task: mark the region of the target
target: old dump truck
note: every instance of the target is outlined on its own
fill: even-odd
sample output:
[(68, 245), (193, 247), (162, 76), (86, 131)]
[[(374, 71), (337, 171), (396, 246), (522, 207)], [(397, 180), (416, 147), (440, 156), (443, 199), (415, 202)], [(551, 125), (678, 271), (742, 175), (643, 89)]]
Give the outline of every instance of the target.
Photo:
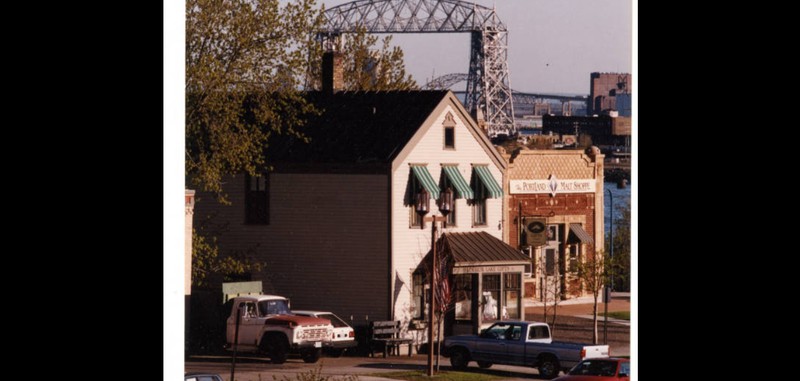
[(231, 312), (227, 320), (226, 341), (226, 349), (233, 350), (236, 334), (236, 318), (239, 314), (239, 325), (236, 351), (253, 352), (267, 356), (272, 363), (280, 364), (285, 362), (290, 352), (297, 352), (306, 363), (314, 363), (318, 361), (323, 346), (330, 343), (333, 333), (333, 326), (329, 320), (320, 318), (293, 315), (290, 311), (289, 300), (283, 297), (272, 295), (252, 295), (237, 297), (233, 299)]

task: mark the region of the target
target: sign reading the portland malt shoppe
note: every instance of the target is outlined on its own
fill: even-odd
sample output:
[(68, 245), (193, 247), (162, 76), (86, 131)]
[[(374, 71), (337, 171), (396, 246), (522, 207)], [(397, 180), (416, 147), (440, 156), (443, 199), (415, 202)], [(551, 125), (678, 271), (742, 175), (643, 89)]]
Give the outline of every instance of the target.
[(558, 179), (552, 174), (548, 180), (510, 180), (510, 193), (515, 194), (549, 194), (554, 195), (558, 193), (594, 193), (596, 190), (596, 179)]

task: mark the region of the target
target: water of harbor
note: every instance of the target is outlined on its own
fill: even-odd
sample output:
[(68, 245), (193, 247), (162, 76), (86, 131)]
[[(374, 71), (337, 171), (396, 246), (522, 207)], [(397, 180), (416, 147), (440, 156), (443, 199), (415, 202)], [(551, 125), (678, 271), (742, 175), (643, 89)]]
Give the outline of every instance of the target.
[(610, 191), (613, 196), (614, 222), (617, 225), (617, 219), (623, 216), (619, 209), (622, 205), (630, 209), (631, 204), (631, 186), (629, 182), (625, 188), (619, 190), (616, 183), (606, 182), (604, 184), (604, 211), (605, 231), (607, 235), (610, 231), (611, 223), (610, 215), (611, 211), (611, 198), (608, 191)]

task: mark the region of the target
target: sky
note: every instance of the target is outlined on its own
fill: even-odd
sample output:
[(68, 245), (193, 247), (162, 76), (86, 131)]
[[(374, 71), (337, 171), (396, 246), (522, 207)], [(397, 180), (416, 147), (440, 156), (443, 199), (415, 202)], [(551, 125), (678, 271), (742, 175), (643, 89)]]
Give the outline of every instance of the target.
[[(517, 91), (530, 92), (588, 94), (590, 72), (632, 72), (632, 0), (475, 0), (477, 4), (495, 8), (498, 16), (508, 29), (508, 62), (511, 87)], [(439, 34), (395, 34), (392, 41), (404, 51), (407, 72), (422, 86), (432, 78), (451, 73), (467, 73), (470, 54), (470, 38), (468, 33), (443, 33)], [(346, 3), (352, 0), (317, 0), (318, 4), (324, 3), (327, 9)], [(453, 90), (461, 90), (466, 86), (464, 82), (455, 86)]]

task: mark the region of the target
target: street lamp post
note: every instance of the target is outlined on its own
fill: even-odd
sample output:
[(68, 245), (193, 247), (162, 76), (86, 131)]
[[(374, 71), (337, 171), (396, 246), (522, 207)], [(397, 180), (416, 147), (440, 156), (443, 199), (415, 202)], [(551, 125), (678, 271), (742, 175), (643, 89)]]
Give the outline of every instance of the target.
[(439, 202), (439, 209), (443, 216), (437, 216), (423, 217), (429, 210), (429, 196), (427, 191), (423, 188), (417, 195), (415, 206), (417, 212), (421, 218), (421, 229), (424, 229), (424, 225), (425, 221), (431, 221), (431, 255), (430, 282), (430, 290), (431, 294), (428, 313), (429, 317), (428, 331), (428, 350), (427, 363), (428, 367), (427, 376), (432, 377), (434, 373), (434, 364), (433, 360), (434, 344), (434, 330), (435, 293), (437, 266), (437, 255), (435, 242), (436, 230), (436, 222), (443, 222), (443, 227), (446, 227), (446, 217), (452, 209), (453, 197), (453, 193), (452, 189), (448, 187), (446, 191), (442, 193)]
[[(604, 293), (604, 297), (605, 301), (604, 306), (604, 344), (607, 344), (607, 331), (608, 309), (608, 303), (611, 295), (611, 291), (613, 288), (613, 274), (609, 275), (610, 281), (610, 286), (606, 285), (604, 286), (611, 288)], [(609, 241), (610, 252), (609, 259), (613, 258), (614, 239), (613, 232), (613, 194), (610, 189), (605, 189), (609, 196), (610, 200), (610, 243)]]

